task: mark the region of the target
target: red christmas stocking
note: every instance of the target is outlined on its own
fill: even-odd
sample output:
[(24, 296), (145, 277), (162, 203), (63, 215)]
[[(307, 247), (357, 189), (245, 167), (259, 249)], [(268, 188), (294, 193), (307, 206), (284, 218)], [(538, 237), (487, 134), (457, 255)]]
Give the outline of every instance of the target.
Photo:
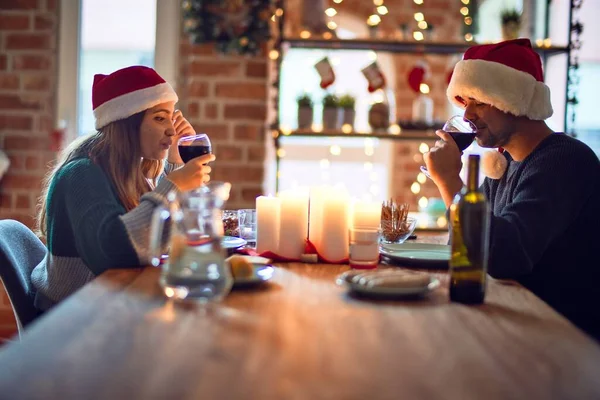
[(382, 72), (377, 63), (378, 62), (373, 62), (373, 63), (361, 70), (368, 82), (368, 90), (370, 93), (374, 92), (379, 89), (383, 88), (385, 85), (385, 78)]
[(333, 70), (332, 66), (327, 57), (325, 57), (315, 64), (315, 67), (320, 76), (321, 80), (320, 87), (324, 89), (328, 87), (335, 82), (335, 74)]

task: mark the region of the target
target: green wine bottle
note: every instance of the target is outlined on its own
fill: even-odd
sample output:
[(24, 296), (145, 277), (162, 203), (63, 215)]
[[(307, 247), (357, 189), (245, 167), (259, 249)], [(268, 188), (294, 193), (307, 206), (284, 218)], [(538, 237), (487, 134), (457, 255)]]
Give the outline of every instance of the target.
[(480, 304), (484, 302), (486, 287), (486, 280), (489, 245), (489, 232), (490, 216), (489, 205), (484, 195), (479, 189), (479, 155), (470, 155), (468, 161), (468, 169), (467, 186), (456, 196), (450, 208), (451, 236), (450, 282), (449, 291), (451, 301), (469, 304)]

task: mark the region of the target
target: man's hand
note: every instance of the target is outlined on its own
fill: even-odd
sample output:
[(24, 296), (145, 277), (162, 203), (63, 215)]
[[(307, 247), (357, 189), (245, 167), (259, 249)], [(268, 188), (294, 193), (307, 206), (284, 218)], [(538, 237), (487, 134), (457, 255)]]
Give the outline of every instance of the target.
[(450, 205), (455, 194), (459, 192), (463, 185), (462, 181), (459, 174), (462, 167), (461, 154), (456, 144), (450, 135), (443, 131), (439, 130), (435, 132), (440, 138), (430, 150), (430, 151), (424, 154), (424, 160), (427, 168), (432, 179), (438, 188), (447, 207)]

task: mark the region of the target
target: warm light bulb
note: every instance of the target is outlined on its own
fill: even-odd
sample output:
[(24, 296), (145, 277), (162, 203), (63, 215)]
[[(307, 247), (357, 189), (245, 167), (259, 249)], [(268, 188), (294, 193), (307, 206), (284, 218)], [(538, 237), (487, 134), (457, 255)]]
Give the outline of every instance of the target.
[(283, 175), (282, 171), (278, 171), (276, 175), (277, 175), (277, 178), (281, 178)]
[(471, 41), (473, 40), (473, 35), (471, 33), (467, 33), (466, 35), (465, 33), (465, 40), (470, 42)]
[(283, 135), (290, 135), (292, 131), (290, 127), (286, 125), (282, 125), (280, 128), (281, 131)]
[(470, 17), (466, 17), (465, 16), (464, 21), (465, 24), (470, 26), (471, 24), (472, 26), (472, 18)]
[(423, 13), (419, 12), (418, 12), (414, 14), (414, 17), (416, 21), (422, 21), (424, 20), (424, 16)]
[(424, 19), (423, 21), (419, 21), (417, 25), (418, 25), (419, 29), (427, 29), (428, 25), (426, 21)]
[(423, 154), (428, 152), (429, 151), (429, 147), (426, 143), (422, 142), (419, 147), (419, 152)]
[(421, 197), (418, 202), (419, 207), (423, 209), (427, 207), (428, 205), (428, 199), (425, 197)]
[(545, 38), (547, 39), (544, 39), (543, 43), (544, 47), (551, 47), (552, 43), (550, 38)]
[(300, 37), (304, 39), (306, 39), (310, 38), (311, 34), (309, 31), (305, 30), (304, 30), (300, 32)]
[(330, 17), (334, 17), (337, 13), (337, 11), (333, 8), (331, 7), (325, 10), (325, 14)]
[(418, 153), (413, 156), (413, 160), (415, 163), (419, 163), (422, 162), (423, 158), (421, 154), (419, 153)]
[(460, 9), (460, 13), (464, 16), (470, 15), (469, 14), (469, 8), (467, 7), (463, 7)]
[(367, 21), (367, 24), (371, 26), (375, 26), (379, 24), (381, 21), (381, 20), (380, 16), (376, 14), (371, 14), (373, 15), (370, 15)]
[(387, 7), (382, 5), (382, 6), (377, 7), (377, 11), (380, 15), (384, 15), (388, 14), (388, 10)]
[(426, 94), (430, 93), (430, 89), (427, 83), (421, 83), (420, 86), (420, 92), (424, 94)]
[(413, 34), (414, 39), (418, 41), (422, 41), (424, 38), (424, 37), (423, 33), (419, 31), (414, 31)]
[(447, 221), (446, 217), (442, 216), (440, 216), (437, 220), (436, 222), (438, 226), (438, 227), (442, 228), (446, 226), (447, 225)]
[(271, 21), (275, 22), (276, 20), (276, 16), (274, 15), (272, 16), (271, 17)]
[(470, 2), (470, 0), (461, 0), (463, 4), (468, 5)]
[(373, 51), (368, 51), (368, 58), (373, 61), (376, 61), (377, 59), (377, 53)]
[(341, 154), (341, 149), (339, 145), (334, 145), (330, 146), (330, 153), (335, 156), (337, 156)]
[(275, 15), (279, 17), (280, 17), (284, 14), (284, 10), (280, 8), (278, 8), (277, 10), (276, 8)]
[(392, 124), (391, 126), (390, 124), (389, 132), (390, 134), (397, 135), (401, 133), (401, 127), (397, 124)]
[(426, 182), (427, 178), (423, 173), (419, 173), (417, 177), (417, 181), (422, 184), (424, 184)]
[(365, 147), (364, 151), (365, 155), (370, 156), (371, 156), (374, 154), (374, 150), (373, 147)]
[(334, 2), (334, 3), (338, 4), (342, 3), (343, 0), (333, 0)]
[(348, 134), (352, 132), (352, 125), (348, 124), (343, 124), (341, 129), (343, 133)]
[(420, 5), (424, 4), (423, 3), (423, 0), (413, 0), (415, 4)]
[(383, 4), (383, 0), (373, 0), (374, 5), (377, 6), (382, 6)]
[(276, 50), (274, 49), (269, 52), (269, 57), (271, 60), (275, 60), (279, 58), (279, 52)]
[(333, 21), (329, 21), (327, 24), (327, 27), (332, 30), (335, 30), (337, 28), (337, 24)]
[(329, 40), (330, 38), (331, 40), (333, 36), (331, 32), (324, 32), (322, 36), (324, 37), (322, 38)]
[(312, 130), (315, 132), (320, 132), (324, 129), (323, 128), (322, 124), (313, 124), (312, 126)]
[(286, 154), (286, 151), (285, 150), (280, 148), (280, 149), (277, 150), (277, 156), (280, 158), (284, 158)]
[(414, 182), (411, 186), (412, 187), (410, 189), (412, 193), (417, 194), (420, 192), (421, 188), (420, 189), (420, 184), (418, 182)]
[(542, 39), (536, 39), (536, 41), (535, 41), (537, 46), (540, 47), (542, 47), (544, 43), (544, 40)]

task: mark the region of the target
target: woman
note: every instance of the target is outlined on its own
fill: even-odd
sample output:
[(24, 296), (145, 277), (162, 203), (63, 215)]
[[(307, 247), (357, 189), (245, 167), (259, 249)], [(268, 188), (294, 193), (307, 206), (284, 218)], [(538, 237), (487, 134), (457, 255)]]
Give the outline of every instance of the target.
[(44, 310), (63, 299), (108, 268), (131, 267), (148, 263), (149, 228), (152, 214), (156, 206), (166, 203), (166, 195), (171, 191), (187, 191), (196, 188), (209, 181), (211, 168), (205, 164), (215, 159), (214, 155), (206, 155), (193, 159), (184, 165), (179, 155), (177, 141), (180, 137), (195, 133), (191, 125), (174, 106), (178, 98), (172, 87), (151, 68), (135, 66), (119, 70), (109, 75), (96, 75), (93, 82), (92, 99), (97, 132), (77, 140), (66, 149), (52, 172), (47, 177), (40, 202), (41, 208), (38, 218), (39, 231), (47, 240), (48, 252), (46, 257), (32, 272), (32, 283), (37, 290), (35, 302), (37, 308)]

